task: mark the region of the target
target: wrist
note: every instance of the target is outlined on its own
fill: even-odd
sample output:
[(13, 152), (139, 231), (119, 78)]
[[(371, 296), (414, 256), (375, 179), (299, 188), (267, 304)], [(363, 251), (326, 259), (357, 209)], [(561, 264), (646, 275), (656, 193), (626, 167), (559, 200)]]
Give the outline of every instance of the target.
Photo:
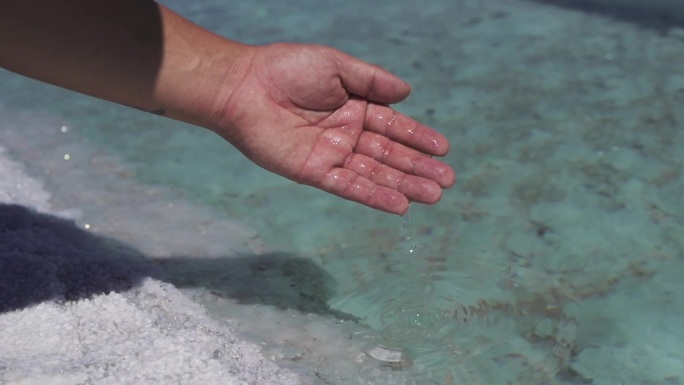
[(250, 68), (255, 47), (229, 40), (205, 30), (170, 11), (165, 9), (163, 13), (164, 23), (164, 58), (160, 67), (154, 92), (151, 99), (145, 103), (145, 109), (151, 112), (157, 112), (171, 118), (207, 128), (215, 131), (225, 124), (224, 107)]

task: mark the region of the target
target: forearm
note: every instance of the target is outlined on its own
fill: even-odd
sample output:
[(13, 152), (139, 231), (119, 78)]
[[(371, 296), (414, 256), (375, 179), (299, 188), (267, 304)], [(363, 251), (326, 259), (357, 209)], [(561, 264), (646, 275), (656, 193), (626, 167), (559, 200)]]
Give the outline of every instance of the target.
[(248, 47), (218, 36), (190, 22), (164, 7), (150, 0), (0, 0), (0, 66), (11, 71), (75, 91), (213, 129), (219, 118), (222, 103), (240, 75), (243, 56), (248, 55)]

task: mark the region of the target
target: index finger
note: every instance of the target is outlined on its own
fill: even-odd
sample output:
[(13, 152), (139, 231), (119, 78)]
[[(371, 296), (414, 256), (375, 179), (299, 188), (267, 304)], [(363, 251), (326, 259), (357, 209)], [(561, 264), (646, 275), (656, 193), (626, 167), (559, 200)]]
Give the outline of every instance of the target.
[(447, 154), (449, 149), (449, 142), (444, 136), (435, 130), (414, 120), (406, 115), (402, 114), (387, 106), (371, 103), (369, 103), (366, 112), (364, 128), (415, 149), (425, 154), (437, 156), (443, 156)]

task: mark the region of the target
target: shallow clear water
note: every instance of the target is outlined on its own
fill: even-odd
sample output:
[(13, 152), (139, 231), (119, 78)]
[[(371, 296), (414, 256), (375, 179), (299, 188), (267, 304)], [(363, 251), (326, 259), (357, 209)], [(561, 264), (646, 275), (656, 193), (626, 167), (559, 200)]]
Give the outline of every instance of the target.
[[(78, 139), (85, 167), (96, 167), (101, 156), (116, 156), (124, 166), (106, 170), (139, 186), (155, 186), (154, 194), (178, 196), (217, 215), (249, 224), (274, 254), (227, 262), (189, 258), (205, 252), (179, 251), (193, 241), (191, 233), (168, 251), (175, 258), (163, 263), (172, 283), (185, 288), (218, 317), (228, 316), (287, 365), (315, 375), (323, 383), (360, 383), (511, 384), (680, 384), (684, 375), (684, 279), (684, 181), (682, 174), (684, 147), (684, 34), (670, 25), (660, 30), (615, 17), (530, 2), (506, 1), (435, 1), (418, 5), (408, 2), (339, 2), (303, 0), (285, 3), (205, 0), (194, 2), (166, 1), (174, 10), (223, 35), (257, 45), (282, 40), (328, 44), (397, 72), (414, 86), (413, 95), (397, 108), (441, 130), (451, 139), (453, 151), (447, 158), (460, 176), (456, 186), (434, 207), (412, 205), (410, 220), (379, 213), (290, 182), (257, 168), (209, 132), (69, 93), (2, 72), (0, 99), (6, 122), (17, 117), (8, 111), (21, 110), (26, 133), (3, 134), (5, 147), (46, 175), (56, 153)], [(28, 127), (38, 119), (54, 119), (54, 129), (67, 124), (72, 139), (41, 139), (41, 153), (20, 152), (42, 131)], [(96, 177), (75, 175), (65, 179), (43, 176), (67, 207), (79, 184)], [(327, 360), (306, 357), (302, 345), (278, 336), (297, 322), (308, 325), (300, 335), (317, 335), (306, 348)], [(111, 200), (101, 198), (80, 207), (86, 218), (104, 217)], [(134, 207), (142, 188), (134, 187), (122, 204)], [(168, 235), (168, 230), (157, 228), (143, 231)], [(333, 340), (339, 350), (320, 346)], [(131, 219), (139, 224), (153, 219), (142, 217)]]

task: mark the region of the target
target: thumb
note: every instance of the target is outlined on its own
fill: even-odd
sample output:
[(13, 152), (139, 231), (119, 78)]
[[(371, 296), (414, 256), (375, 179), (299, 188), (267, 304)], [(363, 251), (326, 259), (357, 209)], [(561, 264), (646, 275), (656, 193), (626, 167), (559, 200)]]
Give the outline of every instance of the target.
[(398, 103), (406, 98), (409, 94), (411, 90), (410, 85), (388, 71), (376, 65), (373, 65), (353, 57), (335, 49), (328, 48), (328, 53), (335, 62), (340, 73), (340, 77), (343, 87), (350, 93), (364, 98), (377, 103), (386, 104)]

